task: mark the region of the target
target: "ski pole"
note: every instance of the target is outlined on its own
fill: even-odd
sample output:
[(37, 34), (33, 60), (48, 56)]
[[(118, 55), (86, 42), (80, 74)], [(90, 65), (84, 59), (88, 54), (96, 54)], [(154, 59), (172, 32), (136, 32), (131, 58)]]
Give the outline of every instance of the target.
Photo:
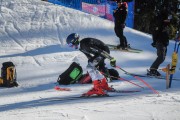
[(136, 76), (133, 77), (140, 81), (144, 83), (147, 87), (151, 89), (154, 93), (159, 95), (159, 92), (155, 90), (155, 89), (142, 79), (140, 77)]
[[(125, 81), (130, 83), (134, 85), (144, 89), (145, 88), (135, 83), (125, 79), (121, 77), (109, 76), (112, 77), (113, 77), (119, 80)], [(100, 72), (104, 75), (108, 75), (106, 74), (102, 72)]]
[(115, 67), (121, 70), (126, 73), (127, 73), (135, 78), (143, 83), (154, 92), (154, 93), (159, 95), (159, 92), (158, 92), (146, 82), (144, 80), (137, 76), (133, 75), (130, 73), (121, 68), (122, 67), (117, 66)]
[(132, 82), (121, 77), (117, 78), (120, 80), (122, 80), (128, 82), (134, 85), (144, 89), (145, 88), (141, 86)]

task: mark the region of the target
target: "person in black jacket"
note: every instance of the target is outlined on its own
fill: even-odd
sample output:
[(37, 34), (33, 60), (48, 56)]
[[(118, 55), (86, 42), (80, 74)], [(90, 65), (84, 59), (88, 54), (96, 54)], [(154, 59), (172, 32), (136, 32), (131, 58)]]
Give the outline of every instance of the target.
[(66, 40), (67, 44), (71, 47), (76, 47), (74, 48), (78, 49), (78, 45), (80, 44), (80, 48), (79, 50), (85, 54), (87, 56), (88, 60), (87, 70), (93, 82), (94, 87), (86, 93), (83, 94), (83, 96), (90, 96), (94, 94), (99, 95), (106, 95), (105, 91), (103, 90), (109, 90), (109, 91), (113, 90), (110, 86), (109, 88), (106, 78), (97, 70), (103, 70), (105, 69), (105, 65), (104, 61), (107, 57), (110, 61), (110, 63), (112, 67), (115, 67), (116, 65), (116, 61), (113, 56), (112, 58), (110, 55), (110, 51), (108, 47), (101, 41), (97, 39), (93, 38), (85, 38), (80, 41), (79, 38), (80, 38), (78, 34), (77, 33), (73, 33), (69, 35)]
[(117, 1), (118, 7), (115, 9), (113, 14), (114, 18), (115, 25), (114, 30), (116, 34), (117, 38), (118, 37), (120, 41), (120, 44), (116, 47), (119, 48), (126, 49), (124, 48), (128, 47), (128, 45), (126, 37), (125, 37), (123, 32), (125, 27), (125, 22), (127, 15), (127, 3), (125, 2), (118, 1), (118, 3)]
[(160, 11), (155, 18), (155, 20), (156, 26), (155, 26), (153, 34), (152, 33), (153, 43), (151, 44), (154, 48), (155, 46), (157, 50), (157, 57), (156, 59), (152, 64), (150, 68), (150, 71), (146, 74), (156, 76), (161, 76), (161, 74), (156, 70), (159, 68), (160, 64), (162, 64), (164, 62), (166, 55), (167, 51), (167, 47), (169, 44), (169, 36), (167, 27), (170, 22), (170, 20), (168, 18), (168, 12), (166, 8), (165, 7), (161, 10)]

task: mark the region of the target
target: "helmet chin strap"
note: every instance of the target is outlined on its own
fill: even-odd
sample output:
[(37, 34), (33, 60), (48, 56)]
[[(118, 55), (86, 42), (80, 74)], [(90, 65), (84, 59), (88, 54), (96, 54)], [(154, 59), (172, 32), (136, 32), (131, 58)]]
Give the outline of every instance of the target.
[(71, 43), (67, 44), (69, 47), (73, 47), (74, 45)]
[(78, 45), (75, 45), (75, 49), (78, 49)]
[(79, 40), (78, 38), (74, 44), (76, 50), (77, 49), (78, 49), (79, 44)]
[(74, 45), (71, 43), (69, 43), (68, 46), (72, 48), (78, 49), (78, 45)]

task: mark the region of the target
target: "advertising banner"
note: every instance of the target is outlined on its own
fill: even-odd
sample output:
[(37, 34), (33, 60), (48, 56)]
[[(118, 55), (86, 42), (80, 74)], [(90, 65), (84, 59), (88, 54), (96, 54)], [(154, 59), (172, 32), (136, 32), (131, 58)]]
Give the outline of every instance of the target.
[(105, 4), (91, 4), (83, 2), (82, 3), (82, 11), (92, 14), (98, 16), (102, 16), (100, 17), (105, 16), (106, 7)]

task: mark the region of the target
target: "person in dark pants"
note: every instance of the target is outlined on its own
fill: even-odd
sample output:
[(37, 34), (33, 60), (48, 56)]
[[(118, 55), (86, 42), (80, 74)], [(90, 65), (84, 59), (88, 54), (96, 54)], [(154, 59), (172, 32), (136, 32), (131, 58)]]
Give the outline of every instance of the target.
[(179, 21), (178, 20), (178, 25), (177, 36), (176, 37), (178, 38), (176, 39), (180, 41), (180, 14), (178, 19)]
[(114, 30), (117, 37), (119, 38), (120, 42), (120, 44), (116, 47), (119, 48), (126, 49), (124, 48), (128, 47), (128, 45), (126, 37), (124, 35), (125, 22), (127, 15), (127, 4), (126, 2), (122, 2), (118, 1), (118, 3), (117, 1), (118, 7), (115, 9), (113, 14), (114, 18), (115, 25)]
[(66, 40), (67, 44), (71, 47), (76, 47), (74, 48), (78, 49), (78, 45), (80, 44), (80, 48), (79, 50), (85, 54), (88, 59), (88, 61), (87, 70), (93, 82), (94, 87), (86, 93), (83, 94), (83, 96), (90, 96), (94, 94), (99, 95), (106, 95), (106, 90), (109, 91), (113, 90), (113, 88), (109, 87), (107, 81), (107, 80), (104, 75), (101, 74), (97, 68), (100, 69), (105, 69), (105, 65), (104, 61), (106, 58), (110, 60), (110, 63), (112, 67), (116, 67), (116, 62), (115, 58), (110, 56), (110, 51), (108, 47), (101, 41), (97, 39), (93, 38), (85, 38), (80, 41), (79, 38), (80, 38), (78, 34), (77, 33), (73, 33), (69, 35)]
[(150, 71), (146, 74), (154, 76), (161, 76), (161, 74), (156, 70), (159, 68), (160, 64), (162, 64), (164, 62), (166, 55), (167, 51), (167, 47), (169, 44), (169, 36), (167, 27), (170, 22), (170, 20), (168, 18), (168, 12), (166, 8), (164, 7), (155, 18), (156, 20), (156, 26), (155, 26), (153, 34), (152, 33), (153, 43), (151, 45), (157, 49), (157, 57), (155, 61), (153, 62), (150, 68)]
[(180, 33), (179, 31), (177, 38), (180, 42)]

